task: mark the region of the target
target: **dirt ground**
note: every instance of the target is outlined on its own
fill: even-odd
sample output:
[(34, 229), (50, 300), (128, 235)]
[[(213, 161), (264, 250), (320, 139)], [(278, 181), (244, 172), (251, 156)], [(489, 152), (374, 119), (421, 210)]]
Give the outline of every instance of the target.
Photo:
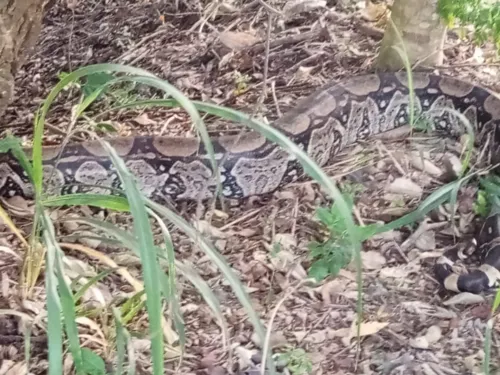
[[(204, 230), (238, 274), (252, 296), (255, 308), (267, 326), (277, 305), (283, 303), (274, 318), (272, 339), (277, 352), (289, 346), (304, 349), (316, 374), (478, 374), (482, 359), (484, 336), (492, 295), (459, 299), (441, 290), (432, 273), (433, 260), (455, 241), (461, 242), (471, 231), (474, 186), (460, 191), (458, 228), (452, 228), (446, 206), (418, 228), (404, 228), (375, 237), (364, 244), (363, 305), (366, 334), (362, 337), (358, 354), (351, 328), (356, 316), (355, 268), (351, 267), (317, 285), (299, 285), (306, 277), (310, 263), (307, 244), (320, 236), (314, 209), (328, 203), (324, 193), (312, 182), (297, 183), (268, 197), (251, 199), (231, 206), (226, 212), (209, 215), (209, 209), (185, 205), (177, 210)], [(81, 2), (56, 0), (46, 15), (40, 40), (16, 79), (16, 98), (0, 122), (1, 129), (31, 140), (34, 112), (58, 80), (58, 75), (92, 63), (121, 63), (143, 68), (170, 82), (192, 99), (210, 101), (274, 120), (293, 106), (296, 101), (323, 84), (371, 70), (382, 35), (381, 26), (366, 19), (375, 14), (359, 12), (361, 3), (326, 0), (326, 5), (289, 17), (273, 16), (267, 76), (267, 94), (260, 106), (265, 75), (265, 42), (268, 25), (268, 12), (260, 1), (227, 2), (106, 0)], [(445, 169), (444, 156), (460, 156), (460, 144), (426, 135), (402, 136), (359, 144), (345, 151), (327, 171), (335, 180), (361, 187), (356, 197), (356, 217), (363, 222), (388, 221), (414, 209), (429, 194), (442, 184), (434, 177)], [(220, 298), (228, 324), (235, 363), (231, 370), (219, 327), (210, 310), (192, 285), (183, 284), (181, 299), (188, 337), (186, 355), (178, 368), (178, 359), (167, 362), (171, 374), (209, 374), (242, 373), (257, 359), (259, 346), (245, 312), (216, 268), (181, 233), (173, 232), (179, 259), (192, 263)], [(492, 50), (488, 46), (480, 49), (450, 33), (445, 52), (445, 65), (436, 70), (499, 90), (498, 65), (488, 63)], [(117, 113), (108, 118), (117, 132), (109, 136), (147, 133), (180, 135), (192, 133), (189, 118), (180, 110)], [(31, 301), (20, 301), (16, 285), (22, 264), (10, 251), (1, 251), (0, 256), (2, 279), (0, 307), (36, 315), (44, 310), (43, 279)], [(0, 375), (24, 360), (22, 329), (14, 318), (2, 318), (0, 328)], [(66, 91), (48, 116), (45, 143), (58, 143), (68, 127), (73, 95)], [(149, 348), (141, 336), (146, 334), (144, 318), (140, 318), (129, 328), (135, 333), (138, 373), (150, 373)], [(47, 366), (45, 332), (33, 332), (30, 370), (35, 374), (43, 374)], [(122, 249), (111, 249), (99, 242), (86, 241), (86, 245), (103, 251), (140, 278), (140, 272)], [(105, 338), (91, 339), (100, 333), (88, 325), (81, 328), (88, 335), (84, 343), (110, 361), (114, 360)], [(108, 277), (101, 287), (105, 296), (127, 295), (132, 288), (117, 275)], [(19, 227), (29, 234), (30, 226), (29, 204), (25, 211), (9, 208)], [(235, 131), (235, 125), (206, 120), (212, 135)], [(89, 229), (61, 225), (56, 228), (61, 240)], [(14, 236), (5, 229), (1, 235), (2, 246), (16, 250)], [(492, 362), (497, 364), (499, 351), (494, 327)], [(127, 221), (114, 212), (105, 217), (116, 222)], [(275, 9), (283, 10), (285, 1), (268, 3)], [(77, 214), (88, 216), (96, 213), (81, 208)], [(79, 122), (77, 129), (88, 129), (91, 125)], [(94, 261), (72, 254), (97, 268)], [(273, 253), (275, 243), (281, 243), (281, 252)], [(68, 215), (68, 211), (58, 210), (56, 218)], [(427, 160), (422, 168), (421, 155)]]

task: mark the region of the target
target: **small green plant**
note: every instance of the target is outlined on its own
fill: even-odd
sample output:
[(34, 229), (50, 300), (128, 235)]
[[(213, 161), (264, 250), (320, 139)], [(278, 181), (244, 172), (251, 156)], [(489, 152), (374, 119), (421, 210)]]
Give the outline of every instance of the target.
[(288, 347), (286, 351), (277, 355), (278, 361), (286, 363), (287, 367), (291, 374), (296, 375), (304, 375), (312, 373), (312, 362), (303, 348), (298, 348)]
[[(335, 277), (341, 269), (350, 263), (354, 254), (353, 249), (347, 240), (347, 234), (345, 224), (345, 220), (336, 202), (329, 208), (320, 207), (316, 211), (316, 216), (323, 225), (327, 234), (326, 240), (322, 242), (313, 241), (309, 244), (310, 256), (313, 260), (309, 272), (309, 276), (314, 278), (319, 281), (330, 275)], [(375, 228), (371, 226), (364, 227), (356, 226), (356, 230), (358, 233), (358, 238), (366, 239), (372, 234)], [(353, 192), (344, 192), (342, 196), (352, 211), (354, 195)]]
[(483, 190), (479, 190), (477, 196), (476, 201), (473, 206), (474, 213), (479, 216), (483, 217), (487, 216), (490, 210), (491, 206), (488, 201), (486, 192)]
[(341, 191), (345, 194), (350, 194), (355, 195), (364, 191), (365, 190), (365, 186), (363, 184), (354, 182), (344, 182), (346, 183), (341, 183), (340, 186)]
[[(140, 96), (137, 92), (138, 84), (134, 82), (122, 82), (115, 84), (112, 91), (107, 85), (118, 78), (114, 75), (107, 72), (98, 72), (89, 75), (68, 85), (67, 87), (75, 87), (81, 90), (82, 96), (84, 99), (88, 98), (99, 90), (101, 90), (94, 100), (102, 99), (106, 101), (106, 105), (121, 105), (139, 100)], [(69, 73), (64, 72), (60, 72), (57, 77), (62, 80), (69, 76)]]
[(491, 38), (495, 43), (500, 51), (500, 3), (489, 0), (438, 0), (438, 11), (440, 15), (447, 23), (449, 27), (456, 25), (464, 26), (467, 25), (472, 25), (474, 29), (474, 38), (477, 43), (483, 43)]
[(248, 89), (248, 82), (250, 81), (250, 77), (249, 76), (245, 74), (241, 74), (240, 72), (236, 71), (235, 70), (233, 77), (236, 88), (233, 93), (237, 96), (241, 95), (247, 91)]

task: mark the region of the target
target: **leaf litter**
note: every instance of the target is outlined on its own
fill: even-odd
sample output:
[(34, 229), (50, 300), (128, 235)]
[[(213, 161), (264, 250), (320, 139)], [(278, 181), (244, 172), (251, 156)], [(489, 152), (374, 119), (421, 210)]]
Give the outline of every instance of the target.
[[(365, 72), (375, 60), (387, 9), (377, 4), (318, 1), (275, 1), (266, 5), (253, 1), (200, 4), (192, 0), (173, 3), (117, 1), (113, 2), (54, 2), (47, 12), (39, 42), (16, 78), (16, 97), (0, 121), (0, 130), (8, 129), (29, 143), (35, 109), (57, 80), (57, 74), (96, 62), (120, 62), (147, 69), (168, 80), (192, 99), (208, 100), (251, 113), (262, 92), (268, 10), (277, 16), (271, 32), (267, 96), (259, 114), (270, 122), (295, 105), (296, 101), (326, 82)], [(486, 298), (442, 294), (431, 272), (434, 259), (451, 244), (457, 230), (449, 226), (450, 207), (439, 210), (431, 226), (405, 227), (367, 240), (364, 247), (363, 315), (360, 359), (356, 361), (355, 337), (357, 288), (352, 265), (316, 285), (304, 284), (284, 301), (274, 320), (272, 337), (279, 342), (274, 352), (286, 352), (285, 344), (305, 350), (314, 374), (436, 373), (459, 374), (478, 368), (487, 315), (471, 308)], [(189, 205), (178, 207), (181, 213), (213, 240), (246, 286), (263, 321), (267, 323), (275, 306), (296, 283), (307, 279), (311, 263), (308, 244), (324, 235), (315, 217), (316, 207), (327, 204), (324, 194), (313, 181), (295, 183), (270, 196), (253, 198), (233, 205), (225, 212), (212, 212)], [(342, 152), (326, 172), (346, 186), (361, 186), (354, 199), (357, 216), (367, 223), (391, 220), (416, 208), (429, 191), (439, 187), (441, 175), (456, 175), (460, 168), (460, 145), (429, 137), (406, 136), (382, 140), (380, 144), (363, 143)], [(180, 297), (187, 327), (187, 357), (176, 371), (183, 374), (229, 374), (220, 328), (198, 293), (189, 283), (183, 283)], [(242, 373), (248, 365), (258, 371), (259, 345), (245, 315), (219, 273), (192, 242), (173, 229), (172, 235), (178, 259), (194, 266), (221, 300), (231, 332), (232, 349), (238, 358), (232, 373)], [(192, 131), (189, 119), (181, 110), (161, 109), (113, 113), (106, 119), (113, 127), (92, 128), (92, 124), (79, 120), (77, 129), (92, 129), (105, 136), (148, 134), (184, 135)], [(126, 299), (133, 295), (132, 281), (142, 277), (137, 262), (130, 253), (105, 242), (87, 239), (86, 246), (105, 252), (109, 259), (128, 269), (127, 280), (112, 272), (84, 296), (85, 302), (112, 305), (114, 297)], [(25, 312), (34, 317), (44, 312), (42, 283), (30, 301), (19, 301), (16, 284), (22, 265), (13, 249), (22, 249), (17, 237), (3, 226), (1, 240), (2, 293), (0, 307)], [(477, 56), (477, 49), (450, 34), (446, 50), (447, 64), (443, 72), (499, 89), (495, 67), (454, 66)], [(0, 316), (1, 373), (16, 373), (25, 369), (22, 333), (14, 317)], [(49, 116), (44, 142), (57, 145), (67, 129), (74, 93), (70, 89), (56, 104)], [(35, 374), (46, 372), (46, 351), (43, 328), (33, 330), (30, 371)], [(30, 203), (15, 199), (4, 206), (24, 233), (29, 233), (33, 209)], [(68, 251), (69, 278), (85, 273), (80, 264), (92, 264), (94, 273), (100, 266), (83, 253)], [(459, 193), (460, 236), (468, 236), (470, 195), (465, 188)], [(147, 372), (150, 368), (148, 340), (133, 339), (139, 366)], [(229, 134), (239, 130), (232, 123), (206, 118), (210, 134)], [(63, 223), (57, 227), (58, 235), (95, 234), (87, 225)], [(96, 318), (80, 323), (79, 329), (88, 334), (105, 331), (105, 322)], [(96, 212), (84, 208), (55, 211), (56, 222), (72, 215), (92, 217)], [(129, 229), (131, 222), (126, 214), (109, 213), (101, 218)], [(111, 358), (103, 332), (91, 346), (107, 360)], [(141, 333), (145, 316), (139, 315), (128, 328)], [(89, 112), (94, 116), (104, 108), (98, 105)], [(75, 134), (81, 139), (87, 137), (84, 132)]]

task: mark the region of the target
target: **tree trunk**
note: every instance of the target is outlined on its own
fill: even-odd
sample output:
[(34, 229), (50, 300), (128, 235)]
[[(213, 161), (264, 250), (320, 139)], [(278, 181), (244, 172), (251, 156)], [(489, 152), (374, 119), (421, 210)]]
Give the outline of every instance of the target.
[(45, 0), (0, 0), (0, 116), (3, 114), (13, 95), (14, 89), (14, 79), (17, 72), (24, 62), (26, 56), (30, 49), (35, 43), (39, 35), (41, 27)]
[(404, 68), (404, 63), (397, 49), (391, 47), (398, 47), (402, 50), (401, 37), (411, 65), (418, 63), (419, 65), (430, 66), (442, 64), (443, 58), (443, 47), (446, 35), (446, 27), (437, 12), (437, 6), (438, 0), (394, 0), (394, 4), (392, 8), (391, 19), (394, 24), (388, 22), (382, 42), (377, 63), (378, 68), (382, 70), (396, 70)]

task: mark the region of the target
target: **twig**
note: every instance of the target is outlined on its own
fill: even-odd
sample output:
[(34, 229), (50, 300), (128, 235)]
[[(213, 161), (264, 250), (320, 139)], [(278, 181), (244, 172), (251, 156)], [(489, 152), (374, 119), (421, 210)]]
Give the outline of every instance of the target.
[(481, 63), (461, 63), (450, 65), (437, 65), (436, 68), (441, 69), (446, 69), (464, 67), (472, 67), (491, 66), (500, 66), (500, 62), (485, 62)]
[[(271, 30), (272, 20), (272, 16), (270, 12), (268, 14), (268, 25), (265, 44), (265, 58), (263, 78), (263, 88), (262, 93), (255, 107), (253, 112), (249, 118), (253, 118), (255, 114), (258, 110), (261, 105), (264, 101), (267, 95), (266, 89), (267, 89), (268, 64), (269, 60), (269, 50)], [(242, 136), (245, 132), (243, 127), (235, 138), (233, 145), (236, 145), (240, 140)], [(221, 160), (219, 165), (223, 165), (229, 154), (225, 154)], [(225, 211), (223, 201), (221, 198), (221, 204), (223, 207), (222, 209)], [(214, 198), (213, 204), (215, 204), (215, 200)], [(212, 207), (215, 208), (215, 206)]]
[(395, 158), (389, 150), (381, 142), (377, 142), (377, 147), (379, 150), (381, 154), (387, 154), (395, 166), (396, 168), (402, 176), (405, 176), (406, 174), (405, 170), (403, 169), (401, 165)]
[(268, 75), (269, 57), (271, 30), (273, 18), (271, 12), (268, 12), (268, 21), (266, 37), (265, 46), (265, 58), (264, 62), (263, 81), (263, 86), (261, 94), (253, 113), (255, 113), (265, 100), (267, 96), (267, 83)]
[[(313, 40), (319, 37), (319, 36), (323, 36), (328, 37), (328, 32), (326, 28), (322, 27), (319, 27), (311, 31), (285, 37), (278, 39), (273, 40), (270, 44), (270, 48), (274, 48), (280, 46), (285, 46), (302, 42), (308, 40)], [(260, 43), (250, 47), (250, 51), (255, 53), (260, 52), (266, 47), (264, 43)]]
[(280, 109), (278, 100), (276, 94), (275, 86), (275, 82), (273, 79), (271, 82), (271, 87), (273, 99), (275, 106), (278, 118), (282, 116), (281, 110)]
[(380, 40), (383, 38), (384, 34), (384, 30), (381, 29), (374, 26), (372, 26), (360, 20), (360, 19), (355, 18), (353, 19), (356, 25), (356, 29), (363, 34), (372, 38), (376, 40)]
[(263, 355), (261, 363), (262, 363), (261, 371), (261, 375), (265, 375), (266, 368), (265, 364), (267, 360), (267, 353), (269, 349), (271, 332), (273, 323), (280, 308), (285, 301), (302, 286), (306, 283), (312, 281), (309, 279), (302, 280), (278, 302), (272, 313), (268, 326), (264, 343), (263, 344)]
[(260, 208), (258, 208), (254, 210), (247, 213), (241, 217), (217, 229), (221, 230), (219, 231), (224, 231), (237, 224), (242, 221), (251, 217), (258, 213), (263, 209)]
[(426, 218), (419, 226), (415, 232), (405, 241), (400, 245), (400, 249), (404, 252), (408, 251), (411, 246), (416, 243), (419, 237), (424, 233), (430, 230), (440, 229), (440, 228), (444, 227), (449, 224), (447, 222), (429, 223)]
[(311, 63), (315, 62), (322, 56), (326, 54), (326, 52), (324, 51), (317, 51), (317, 52), (310, 56), (298, 62), (292, 66), (289, 70), (293, 72), (301, 66)]
[[(60, 129), (56, 126), (49, 123), (45, 122), (45, 127), (49, 129), (51, 131), (57, 134), (65, 136), (69, 133), (65, 130), (62, 130)], [(73, 138), (78, 140), (81, 141), (85, 141), (85, 138), (80, 137), (75, 135), (73, 135)]]
[(157, 36), (163, 34), (167, 31), (165, 27), (160, 27), (158, 30), (151, 34), (146, 36), (143, 38), (133, 46), (126, 52), (125, 52), (114, 61), (116, 61), (120, 62), (121, 61), (125, 61), (130, 58), (133, 53), (141, 46)]
[(284, 14), (281, 12), (275, 9), (269, 5), (263, 0), (258, 0), (259, 3), (267, 10), (269, 15), (270, 15), (273, 13), (282, 17), (284, 17)]

